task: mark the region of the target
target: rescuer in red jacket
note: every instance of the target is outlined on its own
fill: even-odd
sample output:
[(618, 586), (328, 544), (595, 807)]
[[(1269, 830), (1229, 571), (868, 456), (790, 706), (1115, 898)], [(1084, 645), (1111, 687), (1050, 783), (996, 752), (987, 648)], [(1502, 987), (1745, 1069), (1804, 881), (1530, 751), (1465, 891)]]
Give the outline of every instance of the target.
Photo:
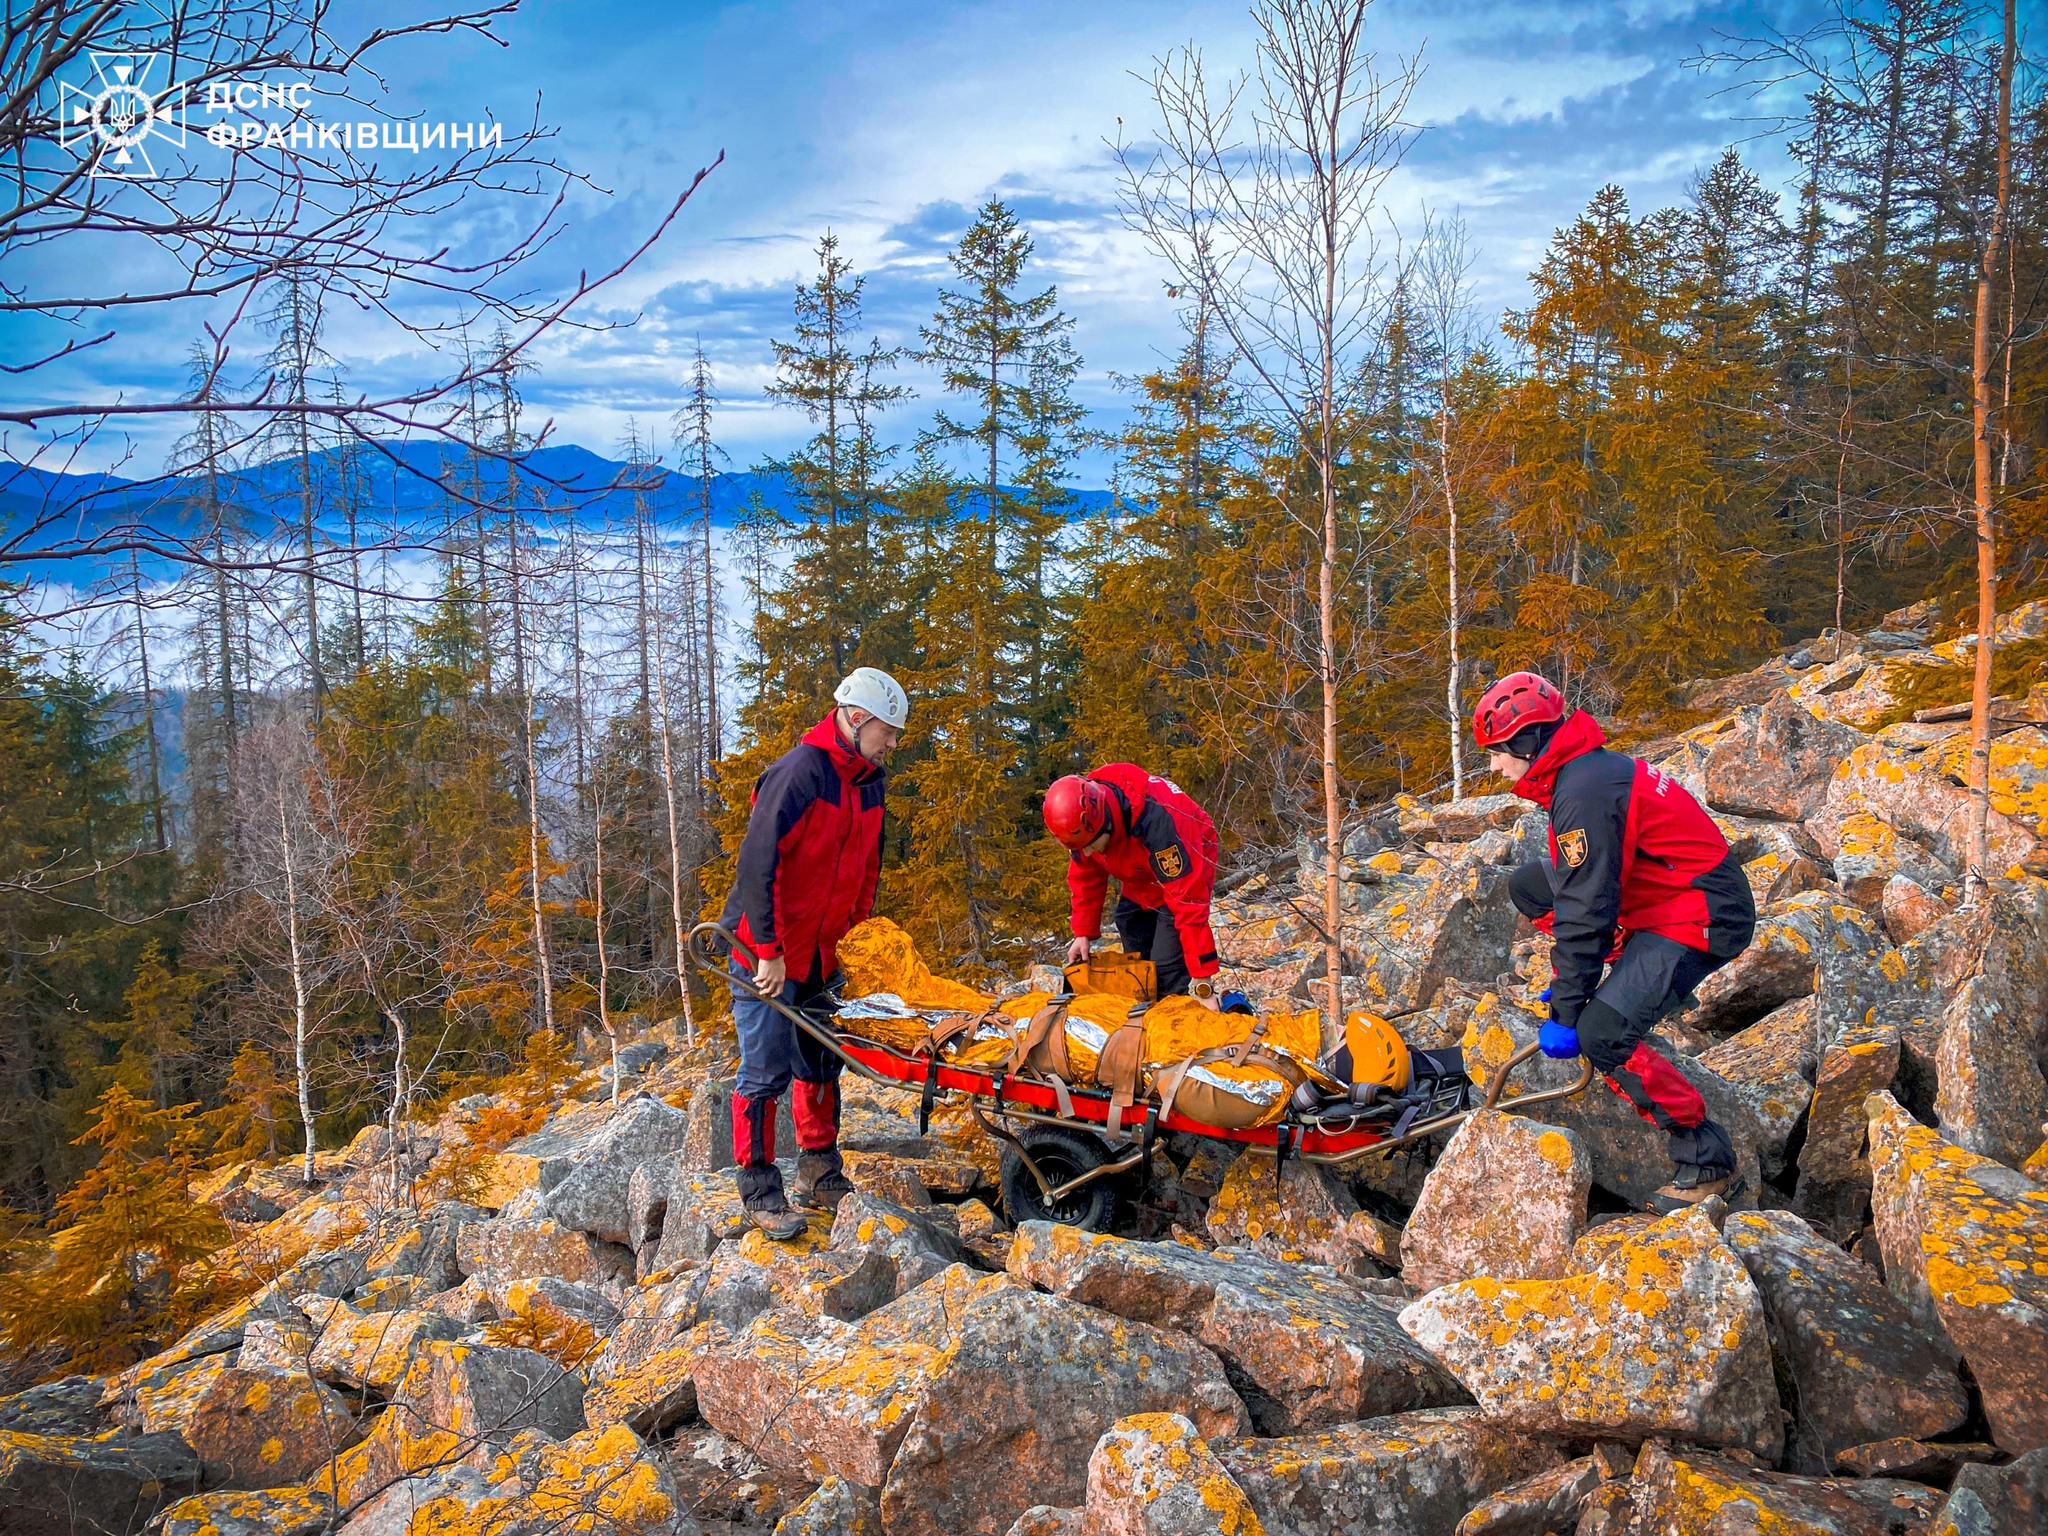
[(1548, 809), (1550, 858), (1517, 869), (1509, 888), (1517, 908), (1553, 933), (1553, 979), (1541, 1042), (1546, 1055), (1567, 1059), (1583, 1053), (1642, 1117), (1666, 1131), (1676, 1175), (1650, 1202), (1667, 1213), (1717, 1194), (1737, 1194), (1735, 1153), (1726, 1131), (1709, 1118), (1700, 1092), (1644, 1038), (1660, 1019), (1693, 1005), (1693, 987), (1747, 948), (1756, 914), (1749, 883), (1716, 823), (1678, 782), (1647, 763), (1604, 749), (1605, 735), (1589, 714), (1569, 708), (1557, 688), (1536, 673), (1519, 672), (1498, 680), (1481, 698), (1473, 731), (1493, 770), (1512, 779), (1514, 793)]
[[(836, 946), (850, 928), (872, 915), (880, 868), (887, 762), (908, 716), (907, 695), (889, 674), (862, 666), (837, 687), (834, 708), (758, 779), (732, 888), (721, 919), (745, 949), (735, 952), (734, 975), (750, 978), (757, 990), (798, 1011), (819, 1003), (838, 981)], [(798, 1155), (797, 1200), (816, 1209), (832, 1209), (851, 1189), (838, 1148), (840, 1061), (765, 1002), (733, 989), (740, 1062), (730, 1113), (741, 1200), (756, 1224), (772, 1237), (789, 1239), (803, 1230), (804, 1218), (788, 1204), (775, 1154), (775, 1106), (789, 1090)]]
[(1220, 966), (1209, 917), (1219, 849), (1215, 827), (1200, 806), (1173, 782), (1129, 763), (1111, 763), (1083, 776), (1062, 777), (1047, 790), (1042, 809), (1047, 830), (1071, 852), (1068, 868), (1073, 939), (1067, 952), (1069, 964), (1085, 960), (1099, 931), (1107, 880), (1114, 875), (1121, 889), (1114, 920), (1124, 951), (1151, 959), (1156, 969), (1160, 996), (1190, 991), (1215, 1007), (1209, 982)]

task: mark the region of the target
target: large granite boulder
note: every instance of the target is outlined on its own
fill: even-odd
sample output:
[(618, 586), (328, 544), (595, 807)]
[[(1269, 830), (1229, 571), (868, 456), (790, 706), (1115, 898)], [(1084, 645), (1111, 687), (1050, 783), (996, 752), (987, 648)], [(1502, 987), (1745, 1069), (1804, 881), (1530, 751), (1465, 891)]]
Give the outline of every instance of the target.
[[(1245, 1499), (1267, 1533), (1313, 1533), (1317, 1536), (1443, 1536), (1486, 1496), (1564, 1460), (1551, 1440), (1517, 1431), (1472, 1408), (1450, 1408), (1380, 1417), (1311, 1434), (1271, 1439), (1211, 1439), (1208, 1449)], [(1219, 1527), (1190, 1526), (1183, 1530), (1213, 1530)]]
[(1702, 773), (1708, 807), (1731, 814), (1800, 823), (1818, 809), (1826, 797), (1836, 764), (1865, 741), (1861, 731), (1817, 716), (1788, 694), (1780, 691), (1759, 708), (1740, 711), (1728, 728), (1717, 733), (1707, 751)]
[(1231, 1532), (1243, 1536), (1264, 1530), (1246, 1495), (1224, 1469), (1192, 1423), (1181, 1414), (1139, 1414), (1120, 1420), (1099, 1440), (1089, 1458), (1082, 1530), (1092, 1536), (1174, 1536), (1197, 1531)]
[(1208, 1238), (1219, 1246), (1248, 1248), (1268, 1258), (1325, 1265), (1378, 1276), (1399, 1265), (1398, 1234), (1361, 1208), (1343, 1180), (1327, 1168), (1293, 1159), (1276, 1168), (1272, 1155), (1249, 1150), (1232, 1161), (1207, 1209), (1205, 1223)]
[(1853, 1446), (1902, 1437), (1932, 1439), (1960, 1426), (1969, 1414), (1969, 1398), (1958, 1374), (1959, 1355), (1946, 1337), (1923, 1329), (1869, 1268), (1784, 1211), (1731, 1214), (1723, 1228), (1724, 1239), (1742, 1261), (1763, 1298), (1782, 1385), (1789, 1388), (1795, 1420), (1789, 1459), (1793, 1470), (1821, 1474), (1834, 1471), (1836, 1454)]
[(1041, 1222), (1028, 1222), (1016, 1234), (1009, 1262), (1010, 1273), (1052, 1293), (1126, 1318), (1194, 1335), (1221, 1359), (1261, 1434), (1289, 1434), (1409, 1409), (1466, 1402), (1463, 1389), (1399, 1328), (1392, 1305), (1342, 1279), (1240, 1250), (1206, 1253), (1178, 1244), (1143, 1243)]
[(1671, 1435), (1776, 1457), (1782, 1438), (1767, 1322), (1761, 1298), (1739, 1258), (1725, 1245), (1706, 1208), (1664, 1219), (1627, 1238), (1593, 1271), (1554, 1280), (1468, 1280), (1430, 1292), (1400, 1313), (1401, 1325), (1455, 1374), (1492, 1419), (1532, 1434)]
[(689, 1129), (688, 1114), (647, 1093), (624, 1100), (612, 1120), (582, 1143), (568, 1160), (572, 1165), (546, 1190), (541, 1213), (564, 1227), (615, 1244), (629, 1244), (629, 1194), (634, 1169), (682, 1149)]
[(1926, 1531), (1942, 1501), (1940, 1491), (1918, 1484), (1889, 1479), (1824, 1479), (1768, 1472), (1728, 1457), (1689, 1448), (1679, 1451), (1654, 1442), (1639, 1455), (1628, 1489), (1637, 1531), (1667, 1536), (1733, 1536), (1737, 1533), (1795, 1532), (1802, 1536), (1877, 1536)]
[[(1589, 1150), (1593, 1185), (1638, 1206), (1673, 1176), (1667, 1134), (1641, 1118), (1629, 1101), (1597, 1077), (1582, 1094), (1540, 1105), (1534, 1113), (1544, 1122), (1575, 1134)], [(1661, 1042), (1676, 1069), (1702, 1093), (1710, 1115), (1730, 1132), (1746, 1189), (1735, 1203), (1753, 1205), (1762, 1182), (1760, 1152), (1772, 1142), (1747, 1099), (1717, 1074), (1666, 1042)], [(1480, 999), (1468, 1019), (1462, 1043), (1466, 1068), (1482, 1092), (1513, 1052), (1537, 1040), (1540, 1018), (1489, 993)], [(1518, 1068), (1501, 1101), (1509, 1111), (1522, 1093), (1566, 1087), (1578, 1077), (1582, 1063), (1537, 1057)]]
[(1866, 1152), (1868, 1123), (1863, 1104), (1870, 1094), (1889, 1089), (1898, 1077), (1902, 1055), (1900, 1032), (1895, 1023), (1873, 1022), (1846, 1031), (1822, 1053), (1807, 1117), (1806, 1138), (1798, 1156), (1798, 1178), (1794, 1199), (1794, 1211), (1839, 1240), (1848, 1240), (1861, 1226), (1870, 1202), (1870, 1167)]
[(2003, 1449), (2017, 1454), (2048, 1445), (2048, 1191), (2011, 1169), (1949, 1143), (1940, 1134), (1912, 1120), (1888, 1093), (1868, 1100), (1875, 1226), (1888, 1284), (1923, 1326), (1942, 1329), (1959, 1348), (1978, 1384), (1993, 1437)]
[(1568, 1272), (1572, 1245), (1585, 1223), (1591, 1183), (1592, 1155), (1576, 1134), (1520, 1116), (1481, 1109), (1457, 1129), (1431, 1172), (1401, 1236), (1402, 1278), (1416, 1292), (1481, 1275), (1507, 1279), (1555, 1278)]
[(1085, 1499), (1090, 1451), (1116, 1421), (1135, 1414), (1178, 1414), (1190, 1420), (1204, 1439), (1243, 1433), (1251, 1426), (1218, 1358), (1185, 1334), (1125, 1320), (1098, 1309), (1020, 1288), (999, 1288), (980, 1295), (964, 1309), (919, 1398), (881, 1494), (884, 1523), (893, 1536), (949, 1536), (968, 1529), (1002, 1529), (1023, 1510), (1042, 1502), (1077, 1506)]
[(199, 1488), (201, 1463), (178, 1435), (167, 1432), (128, 1437), (89, 1438), (0, 1431), (0, 1528), (19, 1536), (126, 1536), (141, 1529), (160, 1508)]

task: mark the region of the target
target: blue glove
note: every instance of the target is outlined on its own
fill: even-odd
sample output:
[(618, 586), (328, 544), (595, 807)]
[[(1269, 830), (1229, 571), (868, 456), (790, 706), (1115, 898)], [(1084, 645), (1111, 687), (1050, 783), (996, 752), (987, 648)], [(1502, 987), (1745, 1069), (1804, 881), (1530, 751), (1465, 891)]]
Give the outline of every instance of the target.
[(1233, 989), (1223, 992), (1219, 999), (1219, 1011), (1228, 1014), (1254, 1014), (1255, 1011), (1247, 995), (1240, 990)]
[(1562, 1024), (1553, 1019), (1544, 1021), (1539, 1030), (1539, 1047), (1545, 1056), (1560, 1060), (1576, 1058), (1581, 1054), (1576, 1027)]

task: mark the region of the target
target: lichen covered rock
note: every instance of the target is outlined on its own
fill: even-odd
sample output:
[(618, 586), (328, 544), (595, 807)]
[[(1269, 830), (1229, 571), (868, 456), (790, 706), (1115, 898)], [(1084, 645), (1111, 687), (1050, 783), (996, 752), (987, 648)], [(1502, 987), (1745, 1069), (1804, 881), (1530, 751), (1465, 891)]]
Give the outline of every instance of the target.
[(2003, 1467), (1973, 1466), (1959, 1470), (1949, 1497), (1933, 1524), (1932, 1536), (2003, 1536), (2017, 1532), (2038, 1532), (2048, 1528), (2048, 1449), (2034, 1450)]
[(842, 1200), (829, 1228), (829, 1246), (836, 1252), (857, 1258), (872, 1254), (888, 1260), (893, 1267), (896, 1296), (913, 1289), (966, 1257), (956, 1235), (918, 1211), (857, 1190)]
[(2016, 1454), (2048, 1445), (2048, 1192), (2011, 1169), (1960, 1148), (1910, 1118), (1889, 1093), (1868, 1100), (1875, 1223), (1888, 1283), (1922, 1324), (1942, 1328), (1961, 1351), (1979, 1385), (1993, 1437), (2001, 1447)]
[(1979, 975), (1968, 979), (1943, 1014), (1940, 1041), (1935, 1054), (1937, 1086), (1935, 1108), (1944, 1136), (1959, 1146), (2017, 1168), (2034, 1148), (2044, 1114), (2048, 1114), (2048, 1087), (2037, 1058), (2035, 1039), (2043, 1001), (2041, 993), (2018, 994), (1997, 976)]
[(1799, 1154), (1794, 1210), (1838, 1239), (1847, 1239), (1859, 1226), (1870, 1197), (1870, 1165), (1866, 1154), (1867, 1120), (1863, 1105), (1870, 1094), (1889, 1088), (1897, 1078), (1902, 1057), (1900, 1033), (1893, 1023), (1875, 1022), (1849, 1030), (1823, 1052), (1807, 1117), (1806, 1139)]
[(527, 1428), (561, 1440), (583, 1429), (583, 1379), (551, 1359), (530, 1350), (433, 1341), (422, 1346), (392, 1396), (393, 1405), (414, 1437), (443, 1433), (469, 1444), (501, 1441)]
[(1785, 1005), (1739, 1033), (1699, 1054), (1698, 1063), (1721, 1077), (1748, 1104), (1765, 1136), (1758, 1149), (1760, 1166), (1766, 1178), (1774, 1178), (1784, 1170), (1787, 1145), (1808, 1111), (1822, 1053), (1815, 1000), (1807, 998)]
[(1869, 1442), (1904, 1437), (1929, 1438), (1957, 1428), (1968, 1415), (1970, 1401), (1957, 1372), (1958, 1354), (1946, 1337), (1923, 1330), (1869, 1268), (1822, 1237), (1789, 1212), (1731, 1214), (1723, 1228), (1724, 1239), (1743, 1262), (1762, 1295), (1785, 1381), (1794, 1395), (1793, 1470), (1821, 1474), (1833, 1471), (1836, 1452)]
[(1706, 803), (1714, 810), (1786, 822), (1801, 822), (1823, 803), (1836, 762), (1863, 741), (1860, 731), (1818, 716), (1787, 693), (1778, 692), (1759, 709), (1741, 711), (1712, 737), (1701, 771)]
[[(1541, 1105), (1536, 1112), (1545, 1123), (1574, 1132), (1591, 1153), (1593, 1184), (1638, 1206), (1672, 1177), (1668, 1135), (1639, 1116), (1629, 1101), (1596, 1078), (1584, 1093)], [(1761, 1180), (1759, 1147), (1770, 1140), (1746, 1099), (1719, 1075), (1683, 1053), (1666, 1048), (1674, 1067), (1701, 1092), (1710, 1115), (1730, 1132), (1746, 1191), (1736, 1203), (1753, 1205)], [(1461, 1044), (1467, 1069), (1481, 1092), (1516, 1050), (1537, 1040), (1541, 1019), (1489, 992), (1480, 998), (1467, 1019)], [(1537, 1057), (1518, 1068), (1505, 1093), (1502, 1106), (1509, 1109), (1520, 1094), (1565, 1087), (1577, 1079), (1582, 1063)]]
[(891, 1536), (944, 1536), (979, 1528), (1000, 1529), (1033, 1503), (1082, 1504), (1090, 1453), (1100, 1436), (1121, 1418), (1143, 1413), (1178, 1413), (1190, 1419), (1204, 1438), (1244, 1433), (1251, 1426), (1216, 1356), (1184, 1334), (1129, 1321), (1094, 1308), (1012, 1286), (985, 1291), (968, 1304), (932, 1367), (882, 1491), (882, 1510)]
[(578, 1284), (598, 1284), (631, 1276), (631, 1253), (548, 1219), (501, 1218), (463, 1226), (458, 1236), (458, 1261), (463, 1274), (475, 1276), (495, 1296), (517, 1280), (548, 1276)]
[(674, 1485), (661, 1458), (624, 1427), (584, 1432), (558, 1442), (529, 1430), (488, 1460), (451, 1467), (394, 1485), (358, 1509), (345, 1529), (352, 1536), (425, 1536), (429, 1533), (486, 1533), (490, 1536), (558, 1533), (562, 1536), (675, 1536), (679, 1511)]
[(1219, 1246), (1245, 1247), (1272, 1259), (1311, 1262), (1378, 1275), (1398, 1262), (1398, 1235), (1361, 1209), (1341, 1179), (1324, 1167), (1292, 1160), (1276, 1171), (1272, 1156), (1251, 1150), (1235, 1158), (1209, 1204), (1206, 1220), (1207, 1235)]
[(641, 1435), (659, 1434), (697, 1411), (696, 1368), (698, 1358), (718, 1335), (715, 1323), (703, 1322), (659, 1347), (635, 1353), (631, 1362), (594, 1379), (584, 1397), (585, 1420), (595, 1429), (621, 1423)]
[(1586, 1456), (1520, 1480), (1480, 1501), (1459, 1523), (1455, 1536), (1532, 1536), (1576, 1526), (1582, 1505), (1602, 1481), (1602, 1469), (1595, 1457)]
[(301, 1373), (287, 1374), (234, 1367), (218, 1374), (194, 1406), (183, 1435), (204, 1464), (209, 1481), (258, 1490), (300, 1483), (319, 1466), (354, 1443), (359, 1433), (355, 1415), (337, 1392)]
[(1288, 1434), (1411, 1409), (1455, 1404), (1468, 1400), (1457, 1382), (1401, 1331), (1389, 1305), (1344, 1281), (1239, 1250), (1206, 1253), (1178, 1244), (1144, 1243), (1033, 1221), (1018, 1229), (1009, 1260), (1011, 1274), (1063, 1297), (1130, 1319), (1192, 1334), (1224, 1361), (1261, 1434)]
[(1757, 1290), (1702, 1208), (1663, 1220), (1625, 1241), (1593, 1272), (1554, 1280), (1469, 1280), (1429, 1293), (1399, 1314), (1402, 1326), (1459, 1378), (1489, 1416), (1523, 1431), (1553, 1434), (1668, 1434), (1775, 1456), (1782, 1439), (1765, 1316)]
[(121, 1536), (140, 1529), (160, 1507), (198, 1489), (201, 1471), (197, 1458), (176, 1434), (160, 1433), (129, 1437), (87, 1438), (0, 1431), (0, 1529), (26, 1536)]
[(405, 1310), (365, 1313), (337, 1302), (322, 1310), (309, 1359), (311, 1373), (321, 1379), (356, 1388), (372, 1387), (385, 1392), (403, 1377), (420, 1345), (433, 1340), (452, 1340), (461, 1336), (461, 1326), (438, 1311)]
[(882, 1486), (928, 1377), (939, 1364), (969, 1305), (993, 1291), (1017, 1286), (1008, 1275), (981, 1276), (958, 1265), (855, 1324), (778, 1310), (764, 1313), (728, 1343), (706, 1349), (695, 1361), (699, 1412), (720, 1433), (749, 1447), (765, 1463), (819, 1480), (835, 1475), (873, 1490)]
[(881, 1516), (873, 1491), (831, 1476), (800, 1506), (783, 1516), (774, 1528), (774, 1536), (884, 1536)]
[(1458, 1128), (1431, 1171), (1401, 1237), (1402, 1277), (1413, 1291), (1427, 1291), (1455, 1281), (1482, 1275), (1505, 1279), (1555, 1278), (1568, 1272), (1572, 1245), (1584, 1225), (1591, 1182), (1591, 1154), (1576, 1134), (1520, 1116), (1481, 1109)]
[(1734, 1536), (1769, 1532), (1797, 1536), (1878, 1536), (1926, 1530), (1942, 1501), (1940, 1491), (1917, 1484), (1881, 1478), (1828, 1480), (1759, 1470), (1723, 1456), (1693, 1450), (1673, 1451), (1653, 1443), (1639, 1456), (1629, 1489), (1637, 1530), (1667, 1536)]
[(1487, 1495), (1563, 1461), (1552, 1443), (1489, 1420), (1476, 1408), (1451, 1408), (1376, 1418), (1314, 1434), (1273, 1439), (1210, 1441), (1209, 1450), (1245, 1497), (1267, 1533), (1313, 1533), (1317, 1536), (1442, 1536)]
[(157, 1536), (319, 1536), (331, 1528), (336, 1512), (333, 1500), (304, 1488), (278, 1488), (255, 1491), (215, 1491), (183, 1499), (164, 1512)]
[(1190, 1532), (1215, 1532), (1219, 1536), (1265, 1536), (1265, 1530), (1243, 1491), (1227, 1473), (1190, 1421), (1178, 1414), (1146, 1414), (1120, 1420), (1100, 1439), (1089, 1459), (1083, 1529), (1090, 1536), (1178, 1536)]

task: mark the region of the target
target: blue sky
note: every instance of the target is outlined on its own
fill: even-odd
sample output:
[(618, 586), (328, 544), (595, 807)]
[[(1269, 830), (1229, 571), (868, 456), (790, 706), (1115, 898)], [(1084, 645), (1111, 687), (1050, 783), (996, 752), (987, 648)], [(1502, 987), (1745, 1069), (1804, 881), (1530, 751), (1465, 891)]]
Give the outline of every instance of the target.
[[(1141, 73), (1155, 55), (1193, 41), (1216, 69), (1248, 63), (1252, 34), (1241, 0), (1039, 0), (1036, 4), (875, 0), (751, 4), (531, 1), (498, 29), (506, 47), (466, 38), (414, 42), (385, 60), (390, 107), (453, 120), (539, 113), (559, 130), (556, 154), (606, 190), (576, 192), (568, 231), (530, 276), (544, 287), (616, 261), (701, 164), (727, 157), (662, 243), (589, 313), (616, 325), (602, 334), (567, 332), (542, 344), (527, 389), (533, 419), (552, 418), (557, 438), (609, 451), (632, 417), (664, 439), (694, 341), (701, 336), (723, 398), (716, 429), (735, 466), (787, 448), (805, 433), (801, 417), (762, 400), (772, 366), (769, 338), (789, 334), (791, 288), (813, 270), (815, 240), (829, 227), (868, 282), (868, 321), (886, 343), (909, 344), (931, 309), (948, 247), (990, 193), (1016, 205), (1037, 243), (1035, 275), (1059, 286), (1086, 369), (1079, 393), (1108, 419), (1123, 408), (1109, 375), (1142, 371), (1175, 347), (1175, 317), (1157, 265), (1119, 222), (1107, 136), (1151, 121)], [(1424, 131), (1390, 194), (1390, 211), (1411, 226), (1424, 205), (1461, 210), (1475, 243), (1479, 296), (1492, 310), (1517, 303), (1552, 231), (1608, 180), (1622, 184), (1640, 211), (1683, 197), (1688, 180), (1729, 142), (1752, 134), (1744, 103), (1687, 62), (1719, 34), (1796, 23), (1802, 10), (1644, 0), (1566, 4), (1463, 0), (1379, 0), (1372, 25), (1383, 55), (1422, 53), (1425, 72), (1413, 109)], [(42, 393), (162, 390), (201, 318), (193, 311), (127, 319), (119, 354), (36, 384)], [(332, 345), (365, 388), (415, 378), (439, 365), (388, 332), (340, 323)], [(921, 396), (895, 413), (893, 438), (908, 441), (935, 403), (928, 380), (911, 371)], [(138, 433), (128, 471), (155, 467), (167, 443)], [(1781, 154), (1761, 141), (1749, 153), (1773, 182), (1785, 173)], [(111, 433), (88, 456), (105, 467), (122, 452)]]

